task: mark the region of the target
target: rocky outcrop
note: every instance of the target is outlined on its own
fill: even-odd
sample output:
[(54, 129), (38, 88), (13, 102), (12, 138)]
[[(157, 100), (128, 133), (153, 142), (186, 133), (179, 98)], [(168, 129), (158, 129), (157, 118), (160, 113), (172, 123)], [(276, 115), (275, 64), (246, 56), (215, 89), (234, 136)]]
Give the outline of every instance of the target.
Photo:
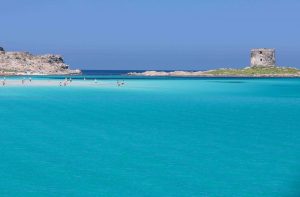
[(74, 75), (81, 74), (81, 70), (70, 70), (68, 65), (64, 63), (63, 57), (59, 55), (54, 55), (50, 54), (46, 55), (33, 55), (27, 52), (7, 52), (0, 46), (0, 75)]

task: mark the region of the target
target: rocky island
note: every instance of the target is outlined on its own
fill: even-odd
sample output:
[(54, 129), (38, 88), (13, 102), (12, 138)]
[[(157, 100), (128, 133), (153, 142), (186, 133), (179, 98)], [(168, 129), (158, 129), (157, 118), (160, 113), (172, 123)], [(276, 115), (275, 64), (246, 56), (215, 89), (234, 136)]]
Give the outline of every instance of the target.
[(67, 64), (65, 64), (62, 56), (58, 55), (49, 54), (45, 55), (33, 55), (27, 52), (9, 52), (5, 51), (1, 46), (0, 49), (0, 75), (4, 76), (11, 75), (76, 75), (81, 74), (81, 70), (71, 70)]
[(290, 67), (282, 67), (276, 66), (275, 49), (258, 48), (260, 49), (251, 49), (251, 66), (239, 69), (224, 68), (212, 70), (202, 71), (172, 71), (168, 72), (164, 71), (155, 71), (135, 72), (131, 72), (127, 75), (136, 76), (162, 76), (185, 77), (300, 77), (300, 70), (296, 68)]

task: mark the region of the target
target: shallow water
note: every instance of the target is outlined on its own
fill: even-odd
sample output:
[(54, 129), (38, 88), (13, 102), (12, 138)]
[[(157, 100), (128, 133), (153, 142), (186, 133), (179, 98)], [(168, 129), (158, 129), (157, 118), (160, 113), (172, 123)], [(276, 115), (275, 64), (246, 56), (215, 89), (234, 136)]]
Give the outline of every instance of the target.
[[(0, 178), (0, 195), (13, 196), (242, 196), (300, 196), (300, 178), (300, 79), (183, 79), (173, 78), (139, 79), (126, 77), (126, 85), (122, 87), (112, 86), (26, 87), (0, 87)], [(114, 82), (117, 78), (101, 77), (104, 83)]]

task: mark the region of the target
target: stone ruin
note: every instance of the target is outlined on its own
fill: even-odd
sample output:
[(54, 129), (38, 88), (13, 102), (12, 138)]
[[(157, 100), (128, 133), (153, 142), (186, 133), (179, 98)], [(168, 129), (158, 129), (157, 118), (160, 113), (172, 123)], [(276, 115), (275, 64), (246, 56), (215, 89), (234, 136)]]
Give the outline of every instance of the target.
[(255, 49), (252, 49), (251, 52), (251, 67), (271, 67), (276, 66), (275, 51), (275, 49), (259, 48)]

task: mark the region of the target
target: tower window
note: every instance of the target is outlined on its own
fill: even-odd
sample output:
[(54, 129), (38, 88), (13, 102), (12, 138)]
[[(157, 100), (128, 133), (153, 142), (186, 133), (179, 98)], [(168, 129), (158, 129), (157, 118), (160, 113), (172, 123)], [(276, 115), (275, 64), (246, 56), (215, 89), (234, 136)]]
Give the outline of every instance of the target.
[(263, 60), (264, 59), (260, 59), (261, 63)]
[(262, 54), (262, 51), (259, 51), (259, 54)]

